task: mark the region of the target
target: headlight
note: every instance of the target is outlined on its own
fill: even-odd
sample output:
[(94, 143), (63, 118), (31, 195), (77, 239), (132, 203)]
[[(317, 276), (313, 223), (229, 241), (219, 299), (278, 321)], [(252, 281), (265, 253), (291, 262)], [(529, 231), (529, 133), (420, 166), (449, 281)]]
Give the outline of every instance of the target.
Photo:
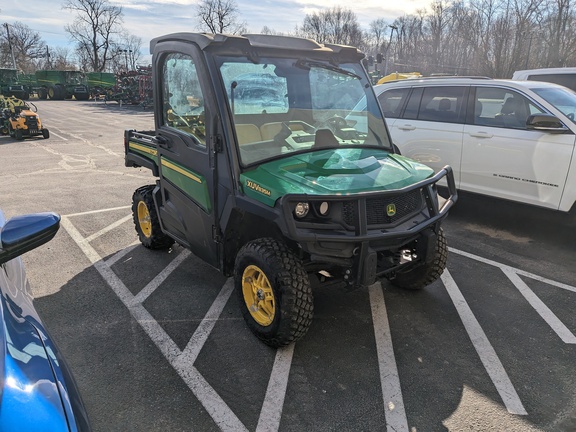
[(306, 202), (298, 202), (296, 205), (294, 212), (297, 218), (304, 218), (308, 213), (310, 208), (308, 203)]
[(325, 202), (322, 202), (318, 208), (320, 215), (325, 216), (327, 215), (329, 210), (329, 206), (328, 202), (324, 201)]

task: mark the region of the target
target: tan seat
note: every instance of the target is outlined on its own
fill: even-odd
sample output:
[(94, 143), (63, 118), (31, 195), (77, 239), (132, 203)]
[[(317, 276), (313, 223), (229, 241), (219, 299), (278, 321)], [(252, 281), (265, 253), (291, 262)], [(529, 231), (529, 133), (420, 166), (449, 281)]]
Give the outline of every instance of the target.
[[(278, 134), (282, 128), (282, 122), (274, 122), (270, 123), (263, 124), (260, 128), (261, 135), (263, 140), (270, 140), (274, 138)], [(288, 127), (293, 131), (304, 130), (304, 125), (300, 123), (292, 122), (287, 123)]]
[(235, 125), (238, 141), (240, 145), (244, 144), (257, 142), (262, 141), (260, 130), (256, 125), (252, 124), (237, 124)]

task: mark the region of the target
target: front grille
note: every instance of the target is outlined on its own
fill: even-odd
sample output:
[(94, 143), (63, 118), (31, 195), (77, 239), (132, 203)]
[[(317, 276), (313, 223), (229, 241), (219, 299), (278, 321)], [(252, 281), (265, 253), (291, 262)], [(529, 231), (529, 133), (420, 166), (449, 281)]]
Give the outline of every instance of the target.
[(29, 130), (32, 130), (37, 131), (38, 129), (38, 121), (36, 116), (26, 116), (26, 118), (25, 123)]
[[(400, 195), (370, 198), (366, 199), (367, 225), (383, 225), (392, 224), (397, 222), (412, 214), (416, 213), (422, 209), (424, 202), (421, 190), (417, 189)], [(349, 225), (354, 226), (356, 222), (356, 218), (358, 203), (354, 201), (346, 201), (343, 206), (343, 218), (345, 223)], [(393, 216), (387, 216), (387, 207), (392, 204), (395, 206), (396, 212)]]

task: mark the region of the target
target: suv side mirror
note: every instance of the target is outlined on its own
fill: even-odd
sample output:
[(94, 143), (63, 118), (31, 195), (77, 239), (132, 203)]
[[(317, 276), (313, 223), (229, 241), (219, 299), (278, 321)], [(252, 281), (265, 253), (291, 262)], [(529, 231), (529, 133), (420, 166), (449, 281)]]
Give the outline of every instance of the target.
[(7, 221), (5, 225), (0, 230), (0, 265), (23, 254), (51, 240), (58, 231), (61, 217), (55, 213), (48, 212), (16, 216)]
[(555, 133), (559, 134), (566, 132), (570, 130), (555, 116), (550, 114), (533, 114), (528, 117), (526, 123), (526, 127), (530, 130), (536, 130), (544, 132)]

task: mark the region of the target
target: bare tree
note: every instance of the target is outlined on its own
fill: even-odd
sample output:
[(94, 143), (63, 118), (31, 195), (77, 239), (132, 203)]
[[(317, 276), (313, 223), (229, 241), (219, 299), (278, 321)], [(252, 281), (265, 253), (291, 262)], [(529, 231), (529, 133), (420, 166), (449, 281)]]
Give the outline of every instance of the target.
[(388, 24), (383, 18), (379, 18), (369, 23), (369, 29), (368, 34), (372, 45), (375, 52), (380, 52), (384, 49), (383, 45), (385, 40), (385, 36), (388, 30)]
[[(37, 62), (45, 56), (46, 45), (40, 36), (38, 32), (32, 30), (26, 25), (20, 22), (16, 22), (12, 24), (5, 24), (1, 27), (0, 36), (0, 64), (12, 67), (12, 51), (17, 68), (26, 73), (32, 73), (36, 68)], [(8, 39), (8, 32), (10, 36), (10, 42)]]
[(76, 13), (73, 23), (65, 26), (65, 30), (77, 44), (77, 51), (80, 55), (80, 59), (84, 64), (84, 68), (97, 72), (105, 71), (108, 62), (118, 53), (113, 52), (114, 36), (120, 33), (122, 20), (122, 7), (112, 6), (107, 0), (66, 0), (62, 8)]
[(363, 33), (359, 25), (355, 13), (348, 9), (338, 6), (327, 10), (306, 15), (302, 26), (299, 30), (300, 35), (314, 39), (321, 43), (329, 43), (359, 46), (363, 43)]
[(238, 10), (235, 0), (200, 0), (197, 6), (197, 12), (201, 28), (211, 33), (217, 33), (240, 34), (246, 32), (246, 22), (238, 22)]

